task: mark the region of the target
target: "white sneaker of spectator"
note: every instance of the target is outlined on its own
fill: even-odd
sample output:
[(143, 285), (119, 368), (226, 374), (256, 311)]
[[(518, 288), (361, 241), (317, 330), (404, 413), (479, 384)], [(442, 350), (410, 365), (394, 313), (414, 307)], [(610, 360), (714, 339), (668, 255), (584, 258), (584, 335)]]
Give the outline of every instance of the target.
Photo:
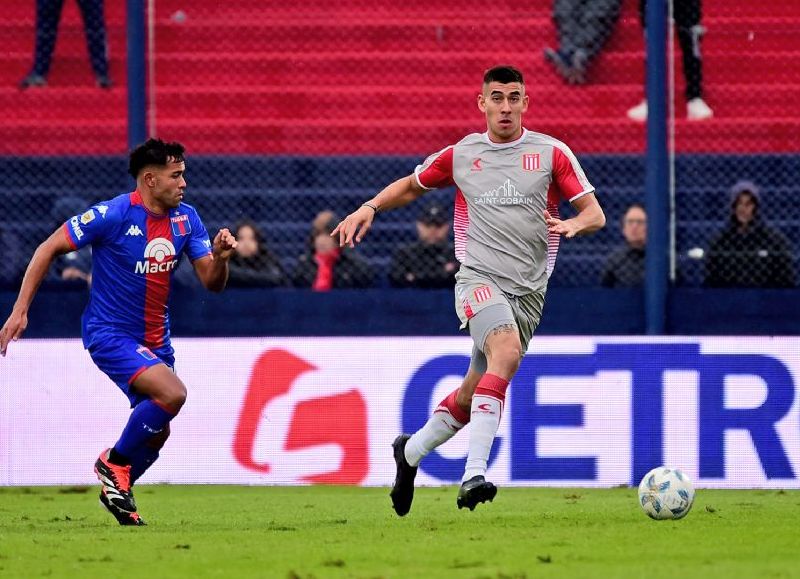
[(713, 111), (702, 98), (698, 97), (692, 99), (687, 102), (687, 119), (691, 121), (695, 121), (708, 119), (713, 116)]
[(627, 115), (629, 119), (639, 122), (643, 122), (647, 120), (648, 114), (648, 105), (646, 100), (642, 100), (639, 104), (631, 108), (627, 111)]

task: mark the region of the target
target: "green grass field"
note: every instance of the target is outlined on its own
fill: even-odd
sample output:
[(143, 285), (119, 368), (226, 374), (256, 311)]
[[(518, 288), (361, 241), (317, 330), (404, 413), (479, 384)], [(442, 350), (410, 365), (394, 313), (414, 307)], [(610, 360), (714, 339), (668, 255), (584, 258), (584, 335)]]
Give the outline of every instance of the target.
[(638, 508), (635, 489), (535, 489), (501, 488), (496, 500), (471, 512), (455, 508), (456, 487), (418, 489), (412, 513), (401, 520), (392, 512), (387, 488), (311, 487), (144, 486), (136, 490), (140, 512), (150, 525), (142, 528), (121, 527), (97, 504), (97, 487), (0, 488), (0, 577), (310, 577), (457, 577), (461, 578), (676, 577), (800, 577), (800, 491), (699, 491), (692, 512), (682, 521), (651, 521)]

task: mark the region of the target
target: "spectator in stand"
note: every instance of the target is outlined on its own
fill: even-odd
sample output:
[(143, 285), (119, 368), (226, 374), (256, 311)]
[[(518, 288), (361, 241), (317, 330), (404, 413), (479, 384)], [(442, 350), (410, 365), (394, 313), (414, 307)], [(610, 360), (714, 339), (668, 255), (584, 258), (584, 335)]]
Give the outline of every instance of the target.
[(229, 275), (227, 287), (252, 288), (256, 287), (261, 288), (286, 286), (288, 280), (278, 257), (268, 249), (262, 233), (256, 223), (250, 220), (243, 220), (237, 226), (235, 232), (237, 247), (229, 263)]
[(338, 241), (330, 236), (340, 219), (331, 211), (321, 211), (313, 221), (308, 252), (299, 257), (293, 277), (293, 284), (297, 287), (311, 288), (316, 291), (328, 291), (332, 289), (347, 289), (372, 287), (374, 274), (370, 265), (350, 249), (339, 247)]
[[(701, 24), (701, 0), (673, 0), (672, 6), (673, 16), (682, 53), (683, 71), (686, 85), (685, 92), (687, 112), (687, 119), (693, 121), (705, 120), (713, 117), (713, 111), (703, 99), (702, 80), (702, 62), (700, 48), (700, 41), (706, 30)], [(642, 100), (639, 104), (628, 110), (628, 118), (640, 122), (646, 121), (648, 113), (647, 100)], [(640, 0), (640, 20), (646, 34), (646, 0)]]
[(25, 251), (18, 235), (6, 228), (0, 222), (0, 244), (2, 248), (2, 259), (0, 259), (0, 290), (14, 290), (18, 289), (25, 267)]
[[(64, 0), (36, 0), (36, 33), (34, 63), (31, 71), (20, 83), (20, 89), (24, 90), (33, 87), (42, 87), (47, 85), (47, 79), (56, 43), (59, 21), (61, 16)], [(77, 0), (82, 15), (90, 59), (98, 87), (107, 89), (112, 86), (108, 70), (108, 50), (103, 8), (103, 0)]]
[(391, 285), (395, 287), (432, 289), (441, 288), (453, 288), (455, 284), (455, 275), (459, 265), (456, 259), (453, 244), (449, 241), (450, 221), (447, 212), (443, 206), (433, 203), (424, 208), (416, 222), (418, 241), (400, 248), (394, 255), (389, 276)]
[(634, 203), (627, 208), (622, 220), (622, 233), (625, 239), (625, 245), (612, 252), (607, 259), (601, 278), (601, 285), (607, 287), (635, 287), (643, 285), (645, 273), (645, 258), (647, 234), (647, 217), (645, 209), (640, 203)]
[[(56, 257), (46, 279), (47, 283), (62, 283), (77, 289), (91, 287), (92, 275), (92, 247), (88, 245), (76, 250)], [(67, 195), (55, 201), (50, 212), (54, 227), (64, 223), (73, 216), (82, 214), (88, 205), (87, 201), (80, 197)]]
[(582, 84), (586, 82), (586, 75), (588, 66), (600, 52), (609, 38), (619, 16), (622, 0), (554, 0), (552, 17), (556, 27), (559, 44), (557, 50), (547, 46), (544, 50), (545, 58), (565, 81), (571, 84)]
[(764, 223), (759, 213), (761, 198), (759, 188), (751, 181), (739, 181), (731, 188), (730, 218), (728, 226), (716, 235), (709, 245), (706, 264), (706, 285), (710, 287), (746, 287), (779, 288), (795, 287), (796, 281), (791, 244), (784, 234)]

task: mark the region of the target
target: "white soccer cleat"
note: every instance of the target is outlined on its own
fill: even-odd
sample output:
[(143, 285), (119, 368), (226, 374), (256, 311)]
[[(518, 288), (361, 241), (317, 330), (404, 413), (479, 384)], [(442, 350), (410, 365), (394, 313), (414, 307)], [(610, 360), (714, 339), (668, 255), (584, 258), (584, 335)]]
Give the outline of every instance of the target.
[(687, 102), (687, 119), (691, 121), (695, 121), (708, 119), (713, 116), (713, 111), (702, 98), (697, 97)]
[(634, 121), (639, 122), (644, 122), (647, 120), (648, 112), (648, 108), (647, 101), (643, 100), (637, 105), (629, 109), (627, 113), (628, 118)]

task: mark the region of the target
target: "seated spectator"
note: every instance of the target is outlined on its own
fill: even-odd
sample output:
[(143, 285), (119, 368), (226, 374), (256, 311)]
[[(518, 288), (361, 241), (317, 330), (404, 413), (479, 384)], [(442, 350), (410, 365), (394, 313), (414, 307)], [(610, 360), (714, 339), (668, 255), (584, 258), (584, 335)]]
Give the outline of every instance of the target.
[(0, 288), (5, 290), (18, 289), (25, 269), (25, 260), (30, 257), (24, 249), (18, 234), (15, 234), (0, 224), (0, 243), (2, 247), (2, 259), (0, 259)]
[(337, 241), (329, 235), (340, 221), (332, 211), (321, 211), (313, 221), (308, 252), (299, 258), (292, 280), (296, 287), (311, 288), (316, 291), (328, 291), (332, 289), (346, 289), (371, 287), (374, 276), (371, 266), (349, 248), (340, 248)]
[(795, 287), (796, 281), (791, 245), (784, 234), (764, 223), (759, 213), (761, 201), (759, 189), (753, 182), (739, 181), (731, 188), (730, 219), (728, 225), (711, 240), (707, 254), (705, 286), (714, 287), (747, 287), (778, 288)]
[(554, 0), (552, 17), (556, 27), (559, 46), (556, 50), (548, 46), (544, 50), (545, 58), (565, 81), (571, 84), (582, 84), (586, 82), (587, 68), (600, 52), (611, 34), (618, 18), (622, 4), (621, 0)]
[(414, 287), (419, 288), (453, 288), (455, 281), (455, 274), (458, 268), (453, 245), (448, 239), (450, 223), (446, 210), (439, 204), (429, 204), (421, 213), (416, 222), (418, 241), (400, 248), (393, 257), (389, 278), (392, 286), (404, 288)]
[(236, 225), (235, 234), (238, 244), (235, 252), (229, 262), (229, 272), (228, 287), (261, 287), (259, 288), (287, 286), (287, 278), (280, 261), (278, 257), (267, 248), (262, 232), (254, 221), (245, 220)]
[(644, 207), (637, 202), (628, 207), (622, 219), (622, 233), (625, 239), (625, 245), (612, 252), (607, 259), (601, 278), (601, 285), (607, 287), (634, 287), (643, 285), (645, 274), (645, 256), (647, 236), (647, 216)]
[[(84, 286), (88, 289), (91, 285), (92, 254), (90, 245), (79, 250), (56, 257), (47, 278), (48, 282), (56, 282), (65, 284), (69, 287), (79, 289)], [(53, 229), (59, 225), (68, 221), (75, 217), (79, 218), (90, 209), (91, 205), (88, 201), (82, 198), (68, 195), (55, 201), (50, 211), (50, 216), (53, 222)]]

